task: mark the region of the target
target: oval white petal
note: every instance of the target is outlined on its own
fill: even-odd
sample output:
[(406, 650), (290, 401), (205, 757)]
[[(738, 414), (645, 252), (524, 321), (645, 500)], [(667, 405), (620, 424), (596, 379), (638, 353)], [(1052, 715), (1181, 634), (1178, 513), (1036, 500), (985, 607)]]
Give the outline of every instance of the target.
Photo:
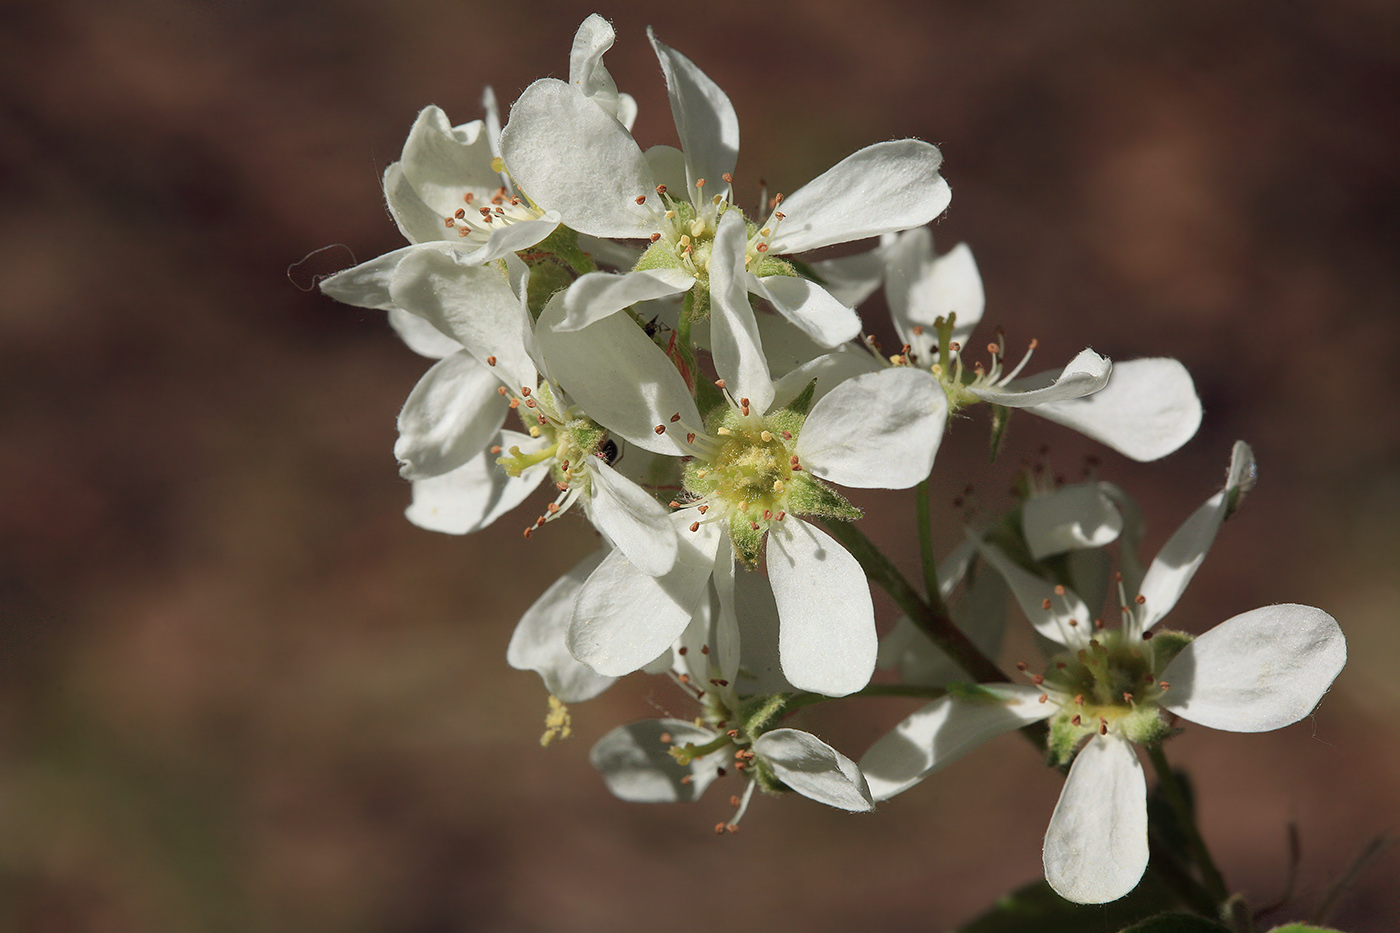
[(514, 669), (535, 671), (540, 675), (549, 693), (566, 703), (582, 702), (601, 694), (616, 679), (598, 674), (574, 658), (567, 650), (565, 637), (577, 595), (584, 581), (603, 559), (605, 551), (598, 551), (586, 557), (549, 587), (523, 615), (515, 629), (507, 649), (507, 661)]
[(1111, 734), (1092, 738), (1074, 761), (1047, 830), (1043, 853), (1045, 876), (1051, 887), (1066, 900), (1087, 904), (1107, 903), (1125, 896), (1139, 883), (1149, 858), (1145, 776), (1132, 744)]
[(874, 744), (861, 759), (860, 767), (868, 782), (874, 801), (891, 798), (916, 784), (932, 772), (949, 764), (993, 738), (1017, 728), (1046, 718), (1057, 710), (1054, 706), (1037, 702), (1040, 691), (1033, 687), (1014, 684), (978, 687), (989, 695), (984, 699), (970, 700), (949, 695), (939, 698), (908, 717)]
[(868, 811), (874, 807), (870, 789), (859, 767), (847, 757), (811, 734), (795, 729), (783, 728), (766, 732), (753, 743), (753, 749), (772, 769), (778, 778), (795, 791), (809, 798), (836, 808), (854, 812)]
[(598, 528), (639, 570), (651, 576), (659, 576), (670, 571), (675, 564), (678, 544), (675, 529), (667, 511), (638, 485), (620, 474), (597, 457), (589, 457), (586, 466), (589, 472), (592, 492), (588, 506), (589, 517)]
[[(622, 800), (643, 803), (661, 803), (697, 800), (715, 778), (723, 752), (716, 752), (683, 766), (668, 753), (672, 745), (701, 745), (714, 739), (714, 734), (682, 719), (645, 720), (619, 727), (597, 741), (590, 753), (590, 761), (600, 773), (609, 791)], [(669, 736), (670, 742), (664, 741), (663, 736)]]
[(595, 237), (645, 238), (658, 227), (651, 208), (635, 203), (638, 196), (655, 196), (655, 184), (642, 152), (630, 134), (613, 116), (565, 82), (546, 78), (532, 83), (511, 108), (510, 121), (501, 133), (503, 160), (523, 192), (539, 207), (556, 211), (570, 228)]
[(906, 139), (877, 143), (857, 151), (785, 199), (780, 207), (785, 217), (772, 240), (772, 250), (777, 253), (793, 253), (903, 230), (930, 222), (946, 208), (951, 198), (950, 189), (938, 173), (943, 158), (935, 146), (918, 140)]
[(620, 676), (642, 668), (666, 650), (684, 631), (707, 591), (721, 532), (714, 524), (701, 525), (697, 532), (680, 531), (681, 523), (693, 520), (684, 512), (668, 516), (680, 536), (677, 560), (671, 572), (659, 577), (649, 576), (630, 562), (620, 551), (612, 551), (586, 581), (578, 597), (567, 638), (569, 649), (575, 657), (603, 675)]
[(812, 409), (798, 437), (796, 452), (803, 467), (822, 479), (853, 488), (908, 488), (928, 478), (943, 435), (947, 409), (946, 396), (938, 382), (927, 373), (907, 367), (897, 367), (851, 378), (832, 389)]
[[(543, 468), (530, 470), (518, 477), (510, 477), (496, 463), (496, 456), (484, 451), (462, 466), (442, 475), (414, 481), (412, 485), (412, 502), (404, 513), (412, 523), (427, 530), (453, 534), (467, 534), (483, 529), (527, 499), (549, 472)], [(518, 444), (524, 449), (537, 442), (525, 435), (504, 431), (495, 440), (502, 445)]]
[(575, 331), (641, 301), (667, 297), (688, 291), (695, 283), (694, 277), (678, 269), (654, 269), (622, 274), (601, 272), (587, 273), (571, 284), (565, 293), (564, 303), (567, 314), (555, 328), (564, 331)]
[(426, 372), (409, 395), (398, 417), (399, 436), (394, 449), (403, 477), (411, 479), (423, 479), (451, 471), (479, 455), (502, 426), (508, 409), (506, 401), (498, 395), (499, 382), (495, 375), (464, 350), (437, 363)]
[(770, 523), (766, 552), (768, 573), (780, 619), (779, 649), (784, 676), (798, 689), (842, 697), (864, 687), (872, 676), (878, 647), (869, 585), (859, 562), (823, 531), (793, 516), (784, 521)]
[(1167, 667), (1162, 678), (1171, 685), (1159, 704), (1188, 720), (1217, 729), (1236, 732), (1263, 732), (1287, 726), (1310, 714), (1346, 663), (1346, 641), (1335, 619), (1320, 609), (1294, 604), (1262, 607), (1229, 619), (1192, 641)]
[(1202, 418), (1202, 408), (1191, 378), (1183, 365), (1174, 359), (1155, 358), (1117, 362), (1106, 388), (1086, 398), (1052, 403), (1036, 408), (1035, 414), (1076, 430), (1135, 460), (1145, 462), (1157, 459), (1175, 451), (1196, 433)]
[[(630, 317), (614, 314), (574, 332), (560, 332), (557, 327), (565, 313), (563, 292), (551, 299), (541, 314), (535, 335), (551, 376), (591, 418), (628, 441), (654, 453), (686, 457), (692, 451), (685, 441), (686, 425), (700, 427), (701, 421), (688, 387), (673, 363)], [(670, 421), (674, 414), (682, 416), (677, 424)], [(659, 424), (666, 427), (660, 435), (654, 430)]]

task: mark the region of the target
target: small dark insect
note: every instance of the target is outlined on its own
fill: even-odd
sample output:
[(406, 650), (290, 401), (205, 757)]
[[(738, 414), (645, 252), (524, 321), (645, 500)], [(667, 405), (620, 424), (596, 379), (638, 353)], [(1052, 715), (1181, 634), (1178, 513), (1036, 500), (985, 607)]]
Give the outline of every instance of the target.
[(609, 437), (600, 444), (598, 451), (598, 455), (602, 461), (610, 466), (616, 462), (620, 455), (619, 447), (615, 441)]

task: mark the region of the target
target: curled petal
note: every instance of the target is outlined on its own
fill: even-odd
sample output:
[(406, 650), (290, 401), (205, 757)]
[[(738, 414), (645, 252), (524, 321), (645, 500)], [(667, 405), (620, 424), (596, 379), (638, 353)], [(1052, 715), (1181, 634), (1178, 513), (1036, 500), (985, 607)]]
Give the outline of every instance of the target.
[(874, 807), (871, 791), (859, 767), (847, 757), (811, 734), (796, 729), (782, 728), (766, 732), (753, 743), (753, 750), (768, 764), (779, 779), (802, 795), (833, 807), (854, 812), (868, 811)]
[(1132, 744), (1112, 734), (1093, 737), (1075, 758), (1045, 836), (1043, 862), (1047, 881), (1058, 894), (1070, 901), (1085, 904), (1107, 903), (1125, 896), (1139, 883), (1148, 863), (1146, 784), (1143, 771)]
[(780, 206), (785, 218), (773, 237), (772, 248), (776, 253), (794, 253), (904, 230), (925, 224), (944, 212), (952, 196), (947, 184), (937, 172), (943, 159), (936, 146), (917, 140), (907, 139), (877, 143), (857, 151), (788, 197)]
[(1038, 407), (1035, 414), (1078, 431), (1133, 459), (1144, 462), (1155, 460), (1175, 451), (1194, 435), (1201, 422), (1202, 410), (1192, 379), (1183, 365), (1174, 359), (1154, 358), (1116, 363), (1106, 388), (1086, 398), (1056, 402)]
[(1347, 651), (1344, 637), (1333, 616), (1313, 607), (1287, 604), (1260, 608), (1229, 619), (1189, 643), (1166, 668), (1162, 678), (1171, 685), (1159, 704), (1188, 720), (1217, 729), (1236, 732), (1263, 732), (1287, 726), (1310, 714), (1345, 665)]

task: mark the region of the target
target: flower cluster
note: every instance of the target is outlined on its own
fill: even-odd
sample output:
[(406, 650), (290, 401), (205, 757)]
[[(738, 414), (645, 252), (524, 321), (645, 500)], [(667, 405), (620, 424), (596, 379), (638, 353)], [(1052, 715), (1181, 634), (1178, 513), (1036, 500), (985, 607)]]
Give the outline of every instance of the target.
[[(434, 360), (403, 406), (395, 455), (413, 490), (408, 519), (427, 529), (459, 534), (482, 531), (549, 483), (555, 492), (524, 529), (527, 537), (569, 512), (595, 527), (602, 547), (546, 590), (520, 622), (507, 655), (512, 666), (539, 672), (552, 698), (551, 736), (567, 732), (567, 710), (636, 670), (670, 678), (695, 705), (695, 717), (623, 725), (597, 742), (591, 758), (615, 795), (634, 801), (692, 800), (720, 776), (738, 775), (731, 831), (756, 791), (797, 793), (845, 810), (868, 810), (997, 734), (1046, 721), (1050, 757), (1070, 773), (1045, 841), (1046, 878), (1070, 900), (1119, 898), (1142, 876), (1147, 856), (1145, 780), (1134, 749), (1169, 737), (1176, 717), (1238, 732), (1277, 728), (1307, 715), (1338, 673), (1346, 651), (1335, 621), (1315, 608), (1276, 605), (1235, 617), (1200, 638), (1156, 630), (1254, 477), (1249, 448), (1237, 445), (1228, 484), (1187, 521), (1144, 573), (1133, 552), (1140, 533), (1132, 500), (1108, 482), (1056, 487), (1030, 475), (1008, 515), (978, 521), (937, 572), (925, 547), (930, 592), (902, 599), (909, 616), (878, 638), (871, 582), (900, 597), (898, 574), (854, 527), (861, 516), (845, 489), (912, 489), (928, 480), (953, 416), (980, 403), (990, 411), (994, 454), (1014, 409), (1051, 419), (1141, 462), (1171, 454), (1195, 434), (1202, 412), (1191, 378), (1177, 360), (1150, 358), (1114, 363), (1089, 348), (1051, 371), (1030, 372), (1035, 340), (1018, 357), (1000, 331), (973, 342), (985, 306), (980, 274), (965, 244), (938, 256), (928, 227), (951, 203), (937, 147), (914, 138), (880, 142), (855, 152), (798, 190), (743, 205), (734, 180), (740, 129), (728, 97), (696, 64), (652, 35), (681, 146), (643, 145), (631, 132), (636, 108), (602, 63), (615, 35), (597, 14), (577, 30), (566, 80), (538, 79), (517, 98), (503, 127), (489, 90), (483, 119), (456, 126), (435, 106), (422, 111), (383, 183), (388, 207), (409, 245), (322, 281), (326, 295), (384, 312), (410, 349)], [(932, 699), (855, 762), (810, 733), (781, 724), (797, 709), (825, 699), (891, 689), (872, 680), (878, 665), (898, 668), (905, 693)], [(1008, 590), (1054, 651), (1027, 684), (991, 683)], [(860, 304), (882, 289), (902, 346), (890, 355), (865, 334)], [(1121, 618), (1105, 625), (1096, 609), (1115, 590)], [(847, 242), (856, 250), (833, 260), (803, 255)], [(1121, 573), (1107, 574), (1107, 546), (1118, 549)]]

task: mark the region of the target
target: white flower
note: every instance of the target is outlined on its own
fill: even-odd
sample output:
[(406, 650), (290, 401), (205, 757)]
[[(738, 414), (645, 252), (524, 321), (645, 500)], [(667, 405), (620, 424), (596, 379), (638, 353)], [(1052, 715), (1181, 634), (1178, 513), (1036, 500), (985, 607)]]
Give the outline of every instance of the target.
[(1000, 685), (955, 691), (913, 714), (871, 748), (860, 762), (877, 801), (895, 795), (994, 736), (1037, 720), (1051, 719), (1051, 754), (1062, 761), (1074, 760), (1044, 840), (1044, 867), (1049, 884), (1067, 900), (1096, 904), (1123, 897), (1138, 883), (1148, 861), (1146, 781), (1132, 743), (1155, 744), (1169, 731), (1158, 710), (1218, 729), (1249, 733), (1280, 728), (1305, 717), (1318, 703), (1346, 662), (1345, 639), (1332, 616), (1302, 605), (1271, 605), (1235, 616), (1197, 638), (1149, 629), (1172, 608), (1203, 559), (1219, 528), (1253, 479), (1253, 461), (1247, 445), (1238, 443), (1226, 487), (1210, 499), (1177, 530), (1148, 569), (1136, 599), (1124, 606), (1120, 627), (1101, 628), (1079, 597), (1021, 569), (995, 548), (983, 545), (982, 553), (999, 568), (1037, 631), (1065, 648), (1029, 686)]
[[(575, 656), (604, 674), (621, 675), (639, 667), (677, 639), (691, 617), (711, 575), (732, 571), (735, 555), (752, 567), (764, 556), (782, 627), (780, 645), (783, 673), (797, 688), (840, 696), (864, 687), (873, 671), (877, 644), (869, 586), (857, 561), (822, 530), (798, 517), (804, 514), (847, 519), (860, 515), (823, 482), (861, 488), (907, 488), (928, 476), (943, 431), (946, 402), (938, 385), (907, 368), (870, 373), (840, 383), (807, 410), (777, 404), (798, 394), (800, 374), (774, 384), (758, 345), (747, 295), (739, 288), (715, 295), (711, 332), (714, 361), (724, 387), (724, 402), (703, 421), (686, 384), (666, 355), (627, 317), (613, 314), (570, 334), (554, 327), (567, 311), (557, 295), (542, 313), (537, 337), (552, 374), (590, 417), (631, 443), (659, 454), (688, 457), (683, 508), (670, 517), (684, 539), (672, 574), (658, 577), (638, 573), (621, 554), (607, 558), (583, 588), (569, 637)], [(720, 241), (739, 229), (736, 220), (721, 223)]]
[(643, 152), (625, 127), (590, 104), (575, 87), (553, 79), (537, 80), (516, 101), (502, 137), (503, 158), (511, 175), (535, 204), (557, 212), (570, 228), (598, 237), (647, 239), (653, 244), (634, 271), (621, 276), (602, 273), (585, 276), (572, 286), (563, 328), (577, 329), (640, 300), (695, 291), (696, 318), (703, 319), (710, 292), (737, 287), (762, 297), (827, 348), (849, 340), (859, 332), (859, 318), (839, 300), (774, 257), (896, 231), (928, 222), (945, 209), (951, 194), (938, 172), (942, 157), (933, 145), (910, 139), (875, 144), (854, 154), (776, 206), (763, 222), (744, 222), (737, 241), (726, 244), (725, 271), (716, 270), (720, 216), (740, 214), (732, 202), (732, 174), (738, 151), (738, 125), (731, 103), (718, 86), (684, 56), (651, 37), (666, 78), (682, 152), (662, 145)]
[(1154, 460), (1173, 452), (1194, 435), (1203, 415), (1191, 378), (1179, 361), (1164, 358), (1142, 359), (1113, 364), (1090, 349), (1083, 350), (1063, 370), (1020, 378), (1036, 346), (1036, 341), (1016, 365), (1009, 364), (1002, 334), (986, 346), (988, 362), (969, 362), (971, 332), (982, 317), (985, 301), (980, 276), (969, 248), (962, 243), (943, 256), (934, 256), (931, 234), (925, 227), (906, 231), (880, 251), (886, 266), (886, 292), (895, 326), (906, 348), (889, 361), (931, 372), (945, 386), (952, 408), (979, 401), (1023, 410), (1074, 429), (1136, 460)]
[(707, 597), (671, 652), (673, 680), (701, 707), (702, 715), (692, 722), (672, 718), (637, 722), (614, 729), (595, 745), (589, 757), (613, 794), (632, 802), (671, 802), (697, 799), (712, 782), (733, 773), (748, 779), (742, 792), (731, 797), (737, 813), (716, 830), (735, 830), (757, 787), (770, 791), (793, 790), (813, 800), (848, 811), (866, 811), (874, 807), (868, 787), (855, 763), (815, 736), (801, 730), (774, 727), (774, 718), (781, 713), (785, 693), (741, 695), (737, 688), (752, 660), (747, 653), (742, 665), (732, 586), (717, 580), (718, 611)]
[[(500, 125), (494, 93), (488, 87), (482, 97), (486, 118), (453, 127), (440, 107), (423, 108), (409, 133), (400, 159), (386, 168), (383, 184), (387, 207), (409, 245), (325, 279), (319, 284), (323, 292), (350, 305), (388, 310), (391, 322), (413, 349), (432, 357), (451, 352), (394, 304), (388, 288), (400, 261), (422, 248), (453, 250), (460, 260), (482, 265), (538, 244), (557, 229), (560, 217), (521, 198), (511, 179), (500, 171)], [(631, 96), (619, 94), (601, 59), (614, 40), (611, 26), (595, 13), (583, 22), (576, 34), (570, 58), (570, 83), (591, 106), (629, 125), (637, 110)]]

